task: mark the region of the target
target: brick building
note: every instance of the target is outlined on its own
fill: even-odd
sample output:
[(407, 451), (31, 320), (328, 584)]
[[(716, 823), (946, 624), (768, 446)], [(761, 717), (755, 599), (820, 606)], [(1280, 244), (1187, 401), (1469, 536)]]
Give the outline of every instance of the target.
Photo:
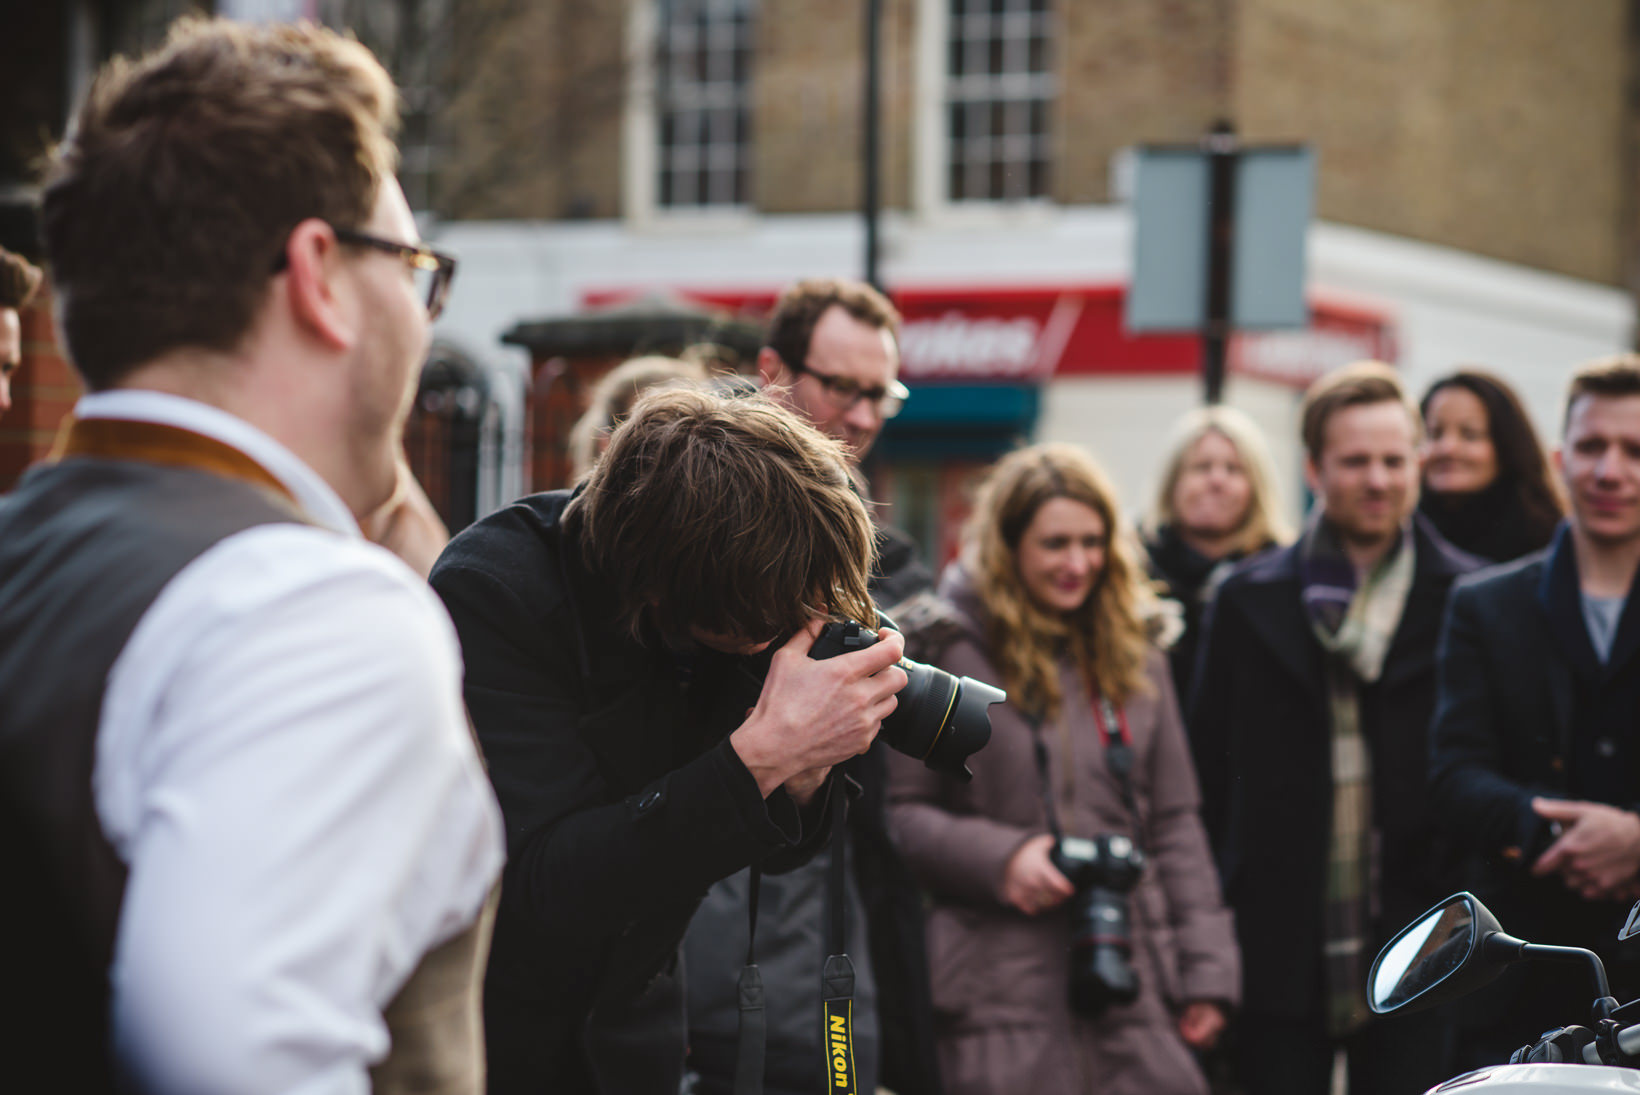
[[(1567, 366), (1633, 342), (1640, 116), (1630, 104), (1640, 18), (1633, 0), (1052, 0), (882, 0), (881, 163), (883, 278), (913, 321), (905, 366), (919, 395), (885, 436), (879, 488), (916, 512), (937, 512), (973, 467), (1016, 437), (1082, 440), (1106, 457), (1131, 505), (1141, 503), (1161, 430), (1196, 397), (1192, 340), (1126, 334), (1119, 304), (1130, 273), (1129, 150), (1140, 143), (1193, 141), (1217, 118), (1232, 121), (1245, 141), (1307, 141), (1317, 152), (1316, 226), (1309, 239), (1312, 328), (1238, 340), (1228, 395), (1268, 425), (1296, 488), (1296, 456), (1286, 447), (1294, 393), (1318, 369), (1365, 352), (1395, 358), (1415, 385), (1463, 360), (1494, 366), (1520, 384), (1544, 426)], [(408, 188), (433, 237), (464, 263), (435, 357), (470, 362), (444, 406), (468, 406), (482, 391), (479, 510), (529, 486), (530, 405), (563, 369), (500, 343), (513, 326), (656, 292), (756, 314), (781, 284), (807, 273), (859, 273), (864, 0), (131, 0), (68, 0), (19, 12), (0, 43), (0, 165), (0, 242), (32, 251), (30, 163), (101, 55), (147, 44), (183, 9), (311, 13), (379, 37), (409, 93)], [(52, 371), (47, 325), (35, 316), (20, 397), (41, 421), (0, 421), (0, 482), (38, 450), (67, 388)], [(1030, 332), (1025, 356), (1005, 351)]]
[[(1130, 270), (1132, 147), (1193, 140), (1223, 118), (1247, 141), (1305, 141), (1317, 151), (1316, 226), (1309, 235), (1311, 328), (1237, 338), (1228, 393), (1271, 431), (1293, 507), (1300, 493), (1291, 420), (1298, 390), (1321, 369), (1368, 354), (1398, 361), (1414, 387), (1463, 361), (1490, 364), (1518, 383), (1546, 429), (1567, 367), (1632, 342), (1635, 223), (1634, 4), (1617, 0), (1558, 5), (1511, 0), (882, 0), (881, 133), (883, 280), (907, 311), (906, 371), (915, 396), (885, 434), (873, 482), (915, 529), (948, 551), (964, 485), (975, 469), (1018, 438), (1082, 441), (1104, 457), (1131, 507), (1142, 508), (1167, 424), (1197, 399), (1194, 339), (1128, 334), (1120, 306)], [(465, 265), (441, 335), (528, 389), (564, 372), (551, 362), (520, 363), (495, 345), (510, 324), (662, 291), (755, 316), (784, 282), (806, 274), (859, 274), (864, 0), (617, 0), (571, 18), (561, 0), (534, 6), (492, 39), (536, 62), (520, 95), (511, 65), (470, 66), (454, 91), (439, 238)], [(498, 144), (533, 167), (526, 178), (478, 169)], [(482, 56), (487, 44), (475, 34), (456, 53)]]
[[(1139, 143), (1194, 140), (1217, 118), (1231, 119), (1246, 140), (1308, 140), (1319, 152), (1317, 217), (1606, 284), (1624, 285), (1633, 262), (1636, 118), (1627, 101), (1635, 69), (1635, 4), (1622, 0), (1549, 5), (1529, 0), (883, 0), (883, 192), (885, 206), (926, 217), (1007, 197), (1068, 207), (1114, 201), (1122, 151)], [(502, 40), (533, 57), (532, 86), (555, 90), (597, 81), (605, 94), (580, 93), (575, 132), (566, 135), (556, 97), (516, 95), (517, 68), (496, 63), (457, 81), (455, 116), (461, 121), (442, 170), (465, 181), (495, 135), (571, 138), (570, 166), (544, 167), (534, 194), (467, 184), (437, 211), (449, 218), (556, 220), (569, 216), (642, 220), (716, 208), (768, 215), (849, 211), (859, 206), (864, 0), (616, 0), (591, 6), (556, 0), (532, 7), (465, 48), (479, 52)], [(683, 158), (732, 155), (747, 173), (742, 194), (670, 193), (663, 176)], [(989, 144), (1035, 144), (1007, 162), (1021, 189), (953, 186), (952, 163), (970, 152), (990, 166)], [(514, 87), (504, 102), (505, 129), (483, 124), (490, 87)], [(553, 141), (538, 148), (511, 152), (549, 160)], [(606, 94), (615, 75), (624, 75), (628, 95)]]

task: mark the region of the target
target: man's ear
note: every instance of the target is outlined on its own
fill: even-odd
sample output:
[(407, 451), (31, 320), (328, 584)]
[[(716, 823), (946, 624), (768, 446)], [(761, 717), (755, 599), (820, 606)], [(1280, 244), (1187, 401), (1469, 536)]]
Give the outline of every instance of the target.
[(341, 261), (341, 248), (331, 227), (319, 218), (309, 218), (298, 225), (287, 238), (285, 251), (286, 265), (281, 275), (285, 282), (285, 295), (297, 325), (331, 348), (344, 351), (354, 344), (357, 333), (354, 322), (342, 309), (336, 283)]
[(757, 369), (763, 386), (790, 384), (789, 370), (784, 362), (772, 348), (764, 347), (759, 352), (757, 359)]
[(1318, 470), (1314, 460), (1310, 455), (1306, 453), (1303, 464), (1303, 472), (1306, 483), (1311, 492), (1317, 495), (1321, 495), (1321, 487)]
[(1563, 452), (1563, 446), (1557, 445), (1551, 449), (1549, 456), (1552, 467), (1557, 476), (1564, 478), (1565, 474)]

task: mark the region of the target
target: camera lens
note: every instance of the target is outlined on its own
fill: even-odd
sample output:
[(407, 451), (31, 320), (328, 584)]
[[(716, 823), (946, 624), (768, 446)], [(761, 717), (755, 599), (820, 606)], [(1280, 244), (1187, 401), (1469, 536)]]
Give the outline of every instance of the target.
[(1069, 992), (1072, 1008), (1082, 1014), (1097, 1014), (1109, 1006), (1132, 1003), (1139, 994), (1138, 980), (1131, 961), (1132, 941), (1127, 895), (1098, 886), (1092, 886), (1076, 895), (1071, 907), (1071, 937)]
[(882, 736), (886, 743), (900, 752), (923, 760), (930, 769), (971, 778), (965, 759), (988, 743), (992, 731), (987, 708), (1006, 699), (1004, 691), (967, 677), (958, 678), (935, 667), (903, 659), (899, 666), (908, 673), (908, 685), (898, 694), (899, 706), (882, 724)]
[[(902, 658), (898, 664), (908, 675), (908, 684), (899, 692), (897, 709), (883, 721), (881, 735), (885, 743), (898, 751), (924, 761), (929, 768), (970, 780), (972, 775), (965, 763), (968, 757), (988, 743), (992, 731), (987, 708), (1006, 699), (1005, 691), (967, 677), (958, 678), (935, 667)], [(851, 621), (829, 624), (811, 649), (810, 656), (822, 660), (876, 643), (876, 634)]]

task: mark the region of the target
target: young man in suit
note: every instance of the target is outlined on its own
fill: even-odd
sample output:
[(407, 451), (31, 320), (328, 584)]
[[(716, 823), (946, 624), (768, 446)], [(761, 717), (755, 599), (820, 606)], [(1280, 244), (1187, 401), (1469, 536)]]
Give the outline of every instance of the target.
[(1426, 1016), (1379, 1020), (1368, 1009), (1364, 986), (1375, 952), (1401, 926), (1443, 895), (1425, 789), (1428, 719), (1434, 703), (1434, 652), (1442, 607), (1454, 579), (1476, 565), (1416, 517), (1420, 421), (1391, 368), (1363, 362), (1322, 377), (1307, 393), (1303, 407), (1304, 470), (1318, 501), (1297, 544), (1250, 560), (1222, 585), (1208, 618), (1189, 718), (1203, 795), (1203, 818), (1213, 842), (1244, 960), (1243, 1010), (1236, 1028), (1237, 1065), (1247, 1089), (1265, 1095), (1307, 1095), (1326, 1090), (1337, 1049), (1347, 1052), (1351, 1095), (1385, 1095), (1427, 1088), (1442, 1078), (1444, 1030)]
[[(1632, 591), (1640, 555), (1640, 357), (1630, 354), (1594, 362), (1575, 374), (1567, 395), (1562, 443), (1554, 458), (1570, 513), (1548, 550), (1466, 580), (1453, 593), (1439, 655), (1439, 697), (1433, 727), (1432, 796), (1442, 821), (1474, 858), (1471, 884), (1511, 933), (1535, 942), (1591, 948), (1604, 957), (1615, 994), (1625, 1000), (1640, 992), (1640, 947), (1615, 940), (1629, 905), (1640, 893), (1640, 614)], [(1562, 970), (1520, 967), (1482, 998), (1458, 1002), (1460, 1068), (1498, 1062), (1551, 1026), (1588, 1022), (1589, 989)]]

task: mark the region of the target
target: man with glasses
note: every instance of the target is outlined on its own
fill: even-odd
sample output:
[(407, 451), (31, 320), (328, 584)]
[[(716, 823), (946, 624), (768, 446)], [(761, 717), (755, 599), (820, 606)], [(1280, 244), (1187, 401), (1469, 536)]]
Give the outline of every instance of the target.
[[(857, 966), (854, 1048), (862, 1092), (880, 1083), (904, 1095), (938, 1092), (920, 899), (914, 881), (887, 837), (885, 746), (879, 744), (842, 767), (863, 792), (851, 812), (845, 887), (848, 937)], [(899, 381), (898, 312), (880, 292), (864, 282), (827, 278), (798, 281), (781, 295), (770, 319), (757, 367), (766, 393), (847, 446), (857, 485), (864, 488), (857, 469), (887, 420), (897, 415), (910, 392)], [(825, 1065), (814, 1005), (820, 958), (816, 938), (828, 906), (828, 857), (820, 856), (792, 872), (762, 879), (757, 958), (764, 984), (768, 1034), (764, 1090), (770, 1095), (806, 1093)], [(685, 943), (692, 1068), (700, 1095), (731, 1091), (738, 1039), (737, 948), (744, 937), (749, 875), (742, 871), (716, 884), (695, 916)], [(887, 610), (934, 584), (914, 542), (900, 530), (876, 525), (877, 561), (869, 589), (879, 607)]]
[(898, 313), (883, 295), (867, 284), (843, 279), (808, 279), (791, 286), (777, 302), (757, 364), (762, 381), (781, 400), (808, 418), (817, 428), (849, 445), (856, 462), (864, 458), (887, 419), (897, 415), (909, 391), (899, 382)]
[[(898, 341), (900, 316), (890, 301), (867, 283), (838, 278), (800, 280), (785, 291), (777, 302), (756, 364), (767, 394), (804, 416), (821, 431), (845, 443), (856, 468), (867, 455), (887, 420), (898, 415), (910, 391), (897, 379), (900, 363)], [(877, 573), (873, 576), (873, 596), (886, 609), (933, 584), (933, 576), (921, 562), (916, 546), (903, 532), (879, 524)]]
[(0, 788), (54, 869), (39, 897), (59, 900), (80, 949), (100, 972), (89, 1013), (104, 1017), (123, 1088), (171, 1092), (483, 1090), (477, 985), (487, 946), (488, 900), (502, 863), (500, 817), (463, 713), (457, 637), (433, 593), (400, 560), (360, 535), (405, 500), (401, 432), (452, 262), (425, 249), (394, 174), (395, 91), (385, 71), (358, 42), (309, 25), (266, 27), (196, 19), (180, 22), (156, 53), (102, 72), (52, 163), (42, 196), (42, 227), (65, 346), (87, 390), (52, 460), (30, 471), (0, 506)]

